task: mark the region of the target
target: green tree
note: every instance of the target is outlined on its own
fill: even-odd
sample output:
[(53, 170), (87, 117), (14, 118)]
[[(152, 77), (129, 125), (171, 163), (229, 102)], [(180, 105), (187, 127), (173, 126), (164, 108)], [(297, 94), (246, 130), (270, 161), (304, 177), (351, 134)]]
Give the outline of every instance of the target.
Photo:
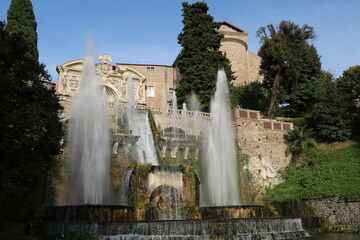
[(257, 110), (261, 111), (263, 113), (265, 112), (269, 101), (269, 96), (268, 92), (264, 89), (261, 83), (257, 82), (253, 82), (246, 85), (237, 87), (233, 86), (231, 89), (231, 94), (232, 106), (234, 107), (238, 105), (242, 108), (248, 109)]
[(339, 141), (345, 141), (351, 136), (351, 118), (352, 100), (348, 94), (344, 94), (337, 86), (332, 74), (325, 72), (320, 80), (320, 84), (315, 93), (314, 92), (315, 102), (311, 113), (306, 120), (309, 126), (312, 127), (317, 137), (322, 141), (328, 142)]
[(316, 141), (312, 136), (312, 129), (308, 128), (305, 124), (305, 126), (299, 127), (295, 126), (293, 130), (289, 131), (285, 137), (285, 138), (287, 145), (286, 153), (288, 154), (292, 154), (292, 159), (295, 160), (299, 157), (299, 155), (303, 153), (308, 149), (316, 146)]
[(53, 89), (47, 89), (39, 79), (45, 72), (43, 64), (39, 64), (38, 59), (34, 60), (32, 54), (27, 54), (29, 50), (28, 42), (22, 33), (8, 33), (3, 22), (0, 23), (0, 116), (0, 149), (1, 154), (0, 169), (0, 205), (3, 210), (0, 215), (0, 220), (5, 219), (10, 221), (16, 219), (21, 220), (35, 208), (43, 199), (43, 187), (47, 182), (47, 174), (55, 165), (54, 155), (58, 154), (60, 150), (60, 141), (63, 135), (62, 125), (59, 119), (59, 114), (62, 108)]
[(7, 14), (7, 21), (6, 30), (10, 36), (15, 34), (21, 36), (28, 49), (25, 53), (28, 58), (35, 62), (38, 62), (38, 58), (39, 54), (38, 55), (37, 40), (37, 24), (35, 20), (35, 16), (33, 10), (32, 4), (30, 0), (12, 0), (9, 8)]
[(343, 94), (348, 95), (352, 100), (351, 104), (353, 108), (349, 110), (353, 113), (353, 121), (352, 119), (353, 124), (352, 129), (353, 127), (353, 134), (360, 134), (360, 64), (355, 66), (350, 67), (342, 73), (344, 74), (336, 80), (337, 85), (339, 88), (343, 93)]
[(315, 39), (314, 28), (307, 25), (299, 26), (289, 21), (281, 21), (277, 27), (271, 24), (260, 28), (257, 33), (262, 45), (258, 54), (262, 58), (261, 67), (261, 72), (264, 76), (264, 86), (271, 91), (271, 96), (268, 110), (266, 115), (272, 119), (275, 115), (278, 104), (287, 105), (286, 111), (284, 115), (294, 117), (302, 116), (307, 110), (308, 104), (312, 102), (306, 97), (307, 92), (301, 92), (305, 89), (302, 85), (319, 77), (321, 69), (320, 58), (315, 47), (309, 44), (310, 40)]
[(351, 94), (352, 98), (355, 100), (360, 98), (360, 65), (356, 65), (356, 66), (349, 67), (348, 69), (344, 71), (342, 76), (336, 80), (337, 84), (337, 85), (344, 91), (350, 94)]
[(205, 2), (198, 2), (191, 4), (184, 2), (182, 12), (184, 27), (178, 37), (178, 41), (182, 49), (176, 61), (176, 64), (182, 77), (176, 90), (179, 106), (190, 97), (193, 91), (197, 95), (205, 111), (209, 109), (210, 100), (214, 93), (215, 89), (217, 72), (219, 68), (223, 68), (227, 74), (227, 78), (229, 82), (234, 79), (231, 71), (230, 62), (223, 53), (219, 51), (221, 39), (224, 37), (215, 30), (220, 27), (220, 23), (213, 21), (213, 17), (207, 13), (209, 8)]

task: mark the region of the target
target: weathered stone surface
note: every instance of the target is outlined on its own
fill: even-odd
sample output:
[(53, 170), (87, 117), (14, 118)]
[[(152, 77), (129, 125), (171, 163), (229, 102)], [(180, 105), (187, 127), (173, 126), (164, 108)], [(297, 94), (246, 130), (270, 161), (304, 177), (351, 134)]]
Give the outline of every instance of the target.
[(224, 219), (231, 218), (259, 218), (272, 217), (276, 216), (270, 211), (270, 209), (264, 206), (256, 205), (242, 205), (240, 206), (233, 206), (211, 207), (204, 207), (200, 208), (202, 219), (219, 219), (226, 218)]
[(261, 204), (265, 188), (274, 186), (278, 184), (282, 181), (278, 171), (283, 169), (290, 163), (290, 156), (286, 155), (286, 145), (284, 137), (289, 129), (292, 129), (292, 123), (283, 122), (262, 118), (259, 111), (238, 108), (234, 110), (234, 117), (238, 150), (242, 189), (243, 203), (248, 204)]
[(324, 224), (339, 224), (360, 223), (360, 199), (342, 199), (338, 197), (323, 197), (325, 198), (306, 199), (293, 202), (289, 202), (285, 203), (281, 206), (281, 210), (285, 216), (308, 217), (317, 217), (321, 219)]

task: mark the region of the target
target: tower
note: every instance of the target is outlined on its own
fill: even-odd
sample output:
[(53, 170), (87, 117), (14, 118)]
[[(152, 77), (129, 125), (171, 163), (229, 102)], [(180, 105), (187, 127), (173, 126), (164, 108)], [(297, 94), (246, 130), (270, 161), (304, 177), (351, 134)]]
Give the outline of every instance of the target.
[(261, 62), (261, 58), (252, 52), (248, 51), (248, 32), (245, 31), (225, 21), (223, 21), (218, 31), (220, 33), (224, 35), (224, 37), (221, 42), (220, 50), (225, 53), (227, 57), (230, 61), (236, 78), (233, 83), (236, 86), (244, 85), (254, 81), (263, 81), (259, 74), (259, 67)]

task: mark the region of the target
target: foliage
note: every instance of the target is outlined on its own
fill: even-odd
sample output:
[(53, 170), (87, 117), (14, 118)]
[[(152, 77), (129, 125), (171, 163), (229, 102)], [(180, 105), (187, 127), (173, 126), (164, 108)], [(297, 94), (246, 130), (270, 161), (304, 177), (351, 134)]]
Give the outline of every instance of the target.
[(360, 198), (360, 169), (360, 139), (357, 139), (356, 142), (342, 148), (316, 149), (310, 150), (307, 157), (309, 164), (301, 166), (288, 166), (282, 174), (282, 177), (285, 181), (272, 189), (267, 189), (265, 200), (269, 203), (278, 203), (290, 200), (305, 198), (325, 197), (330, 196), (339, 196), (343, 198)]
[(340, 90), (344, 95), (349, 95), (347, 96), (353, 101), (348, 103), (352, 106), (349, 111), (352, 112), (352, 129), (353, 129), (352, 133), (355, 134), (359, 135), (360, 133), (360, 65), (356, 65), (351, 67), (344, 71), (342, 76), (336, 80), (337, 85)]
[[(55, 161), (52, 157), (60, 152), (60, 141), (63, 135), (62, 125), (59, 119), (59, 112), (62, 108), (53, 90), (45, 87), (38, 77), (45, 75), (44, 65), (37, 62), (29, 52), (29, 45), (24, 34), (14, 32), (10, 34), (5, 29), (5, 24), (1, 21), (0, 26), (0, 109), (1, 116), (0, 123), (0, 152), (2, 153), (0, 165), (0, 205), (5, 209), (19, 209), (13, 205), (18, 204), (26, 208), (26, 201), (34, 198), (28, 194), (41, 196), (43, 192), (43, 185), (47, 180), (47, 173), (55, 166)], [(7, 211), (3, 211), (1, 215), (5, 215)]]
[(160, 135), (159, 131), (156, 125), (156, 122), (155, 122), (153, 114), (151, 110), (148, 110), (149, 118), (150, 125), (154, 140), (155, 141)]
[(337, 87), (331, 74), (327, 73), (323, 77), (321, 84), (317, 89), (315, 93), (315, 103), (310, 115), (307, 119), (308, 125), (313, 128), (316, 135), (319, 140), (327, 142), (342, 141), (349, 139), (351, 132), (351, 102), (352, 100)]
[[(307, 110), (307, 106), (311, 101), (308, 96), (308, 88), (302, 85), (314, 80), (319, 76), (321, 68), (320, 58), (315, 47), (307, 42), (315, 38), (314, 29), (306, 24), (301, 27), (289, 21), (281, 21), (277, 28), (271, 24), (259, 29), (257, 35), (261, 39), (262, 45), (258, 54), (262, 58), (261, 67), (261, 72), (264, 76), (264, 84), (265, 88), (271, 90), (272, 95), (278, 94), (276, 101), (279, 104), (288, 104), (287, 111), (282, 113), (286, 116), (295, 117), (302, 116)], [(281, 78), (278, 88), (274, 89), (274, 81), (277, 75)]]
[(360, 234), (360, 223), (351, 223), (347, 224), (343, 224), (329, 225), (325, 226), (325, 231), (331, 232), (348, 233), (356, 234)]
[(315, 146), (316, 144), (316, 140), (311, 137), (312, 133), (312, 129), (308, 128), (306, 127), (308, 126), (299, 127), (295, 126), (293, 130), (289, 131), (285, 137), (285, 139), (287, 143), (287, 148), (286, 150), (287, 154), (292, 154), (294, 160), (295, 159), (300, 155), (300, 154), (304, 152), (308, 149)]
[(233, 108), (234, 107), (238, 105), (242, 108), (256, 110), (258, 110), (264, 113), (267, 107), (269, 100), (269, 95), (267, 91), (263, 88), (261, 83), (257, 82), (253, 82), (243, 86), (234, 87), (236, 86), (231, 87), (230, 92), (231, 99), (232, 103)]
[(7, 14), (7, 22), (6, 31), (10, 36), (15, 34), (21, 36), (27, 48), (28, 48), (24, 55), (29, 58), (36, 63), (38, 62), (37, 34), (36, 30), (37, 28), (37, 24), (35, 20), (35, 16), (33, 11), (32, 4), (30, 0), (12, 0)]
[(358, 99), (360, 96), (360, 65), (356, 65), (351, 67), (344, 71), (342, 76), (336, 81), (339, 88), (345, 92), (346, 92), (351, 95), (353, 99)]
[(70, 233), (61, 234), (63, 233), (50, 234), (43, 237), (43, 240), (99, 240), (101, 239), (97, 236), (93, 234), (89, 233), (84, 233), (72, 232), (68, 232)]
[(176, 90), (179, 106), (190, 97), (193, 91), (198, 96), (200, 101), (203, 106), (205, 111), (208, 111), (211, 98), (215, 91), (217, 72), (219, 68), (223, 68), (227, 74), (227, 78), (229, 82), (234, 79), (233, 74), (230, 68), (230, 62), (223, 53), (219, 51), (221, 39), (224, 37), (215, 30), (220, 27), (220, 23), (213, 21), (213, 17), (207, 13), (209, 8), (205, 2), (198, 2), (191, 4), (184, 2), (182, 12), (184, 27), (178, 37), (178, 41), (182, 49), (176, 61), (176, 64), (182, 77)]

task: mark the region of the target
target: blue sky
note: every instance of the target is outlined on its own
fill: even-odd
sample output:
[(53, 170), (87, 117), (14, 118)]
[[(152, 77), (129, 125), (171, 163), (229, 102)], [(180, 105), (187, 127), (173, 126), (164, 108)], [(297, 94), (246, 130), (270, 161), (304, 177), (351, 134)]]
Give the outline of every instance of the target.
[[(40, 56), (40, 60), (46, 64), (50, 73), (53, 77), (53, 81), (57, 80), (56, 66), (64, 63), (70, 60), (83, 58), (85, 54), (85, 46), (87, 35), (92, 34), (94, 39), (96, 54), (105, 53), (112, 56), (115, 63), (131, 63), (171, 65), (181, 49), (177, 41), (177, 36), (183, 27), (181, 12), (183, 1), (177, 0), (66, 0), (32, 0), (38, 26), (38, 44)], [(339, 77), (348, 67), (360, 64), (360, 0), (217, 0), (207, 0), (209, 12), (217, 22), (225, 20), (249, 32), (249, 50), (257, 54), (260, 45), (259, 40), (256, 36), (256, 32), (259, 27), (271, 24), (277, 25), (281, 20), (290, 20), (299, 25), (307, 24), (314, 27), (318, 39), (313, 42), (321, 56), (323, 70), (329, 70)], [(6, 16), (11, 0), (0, 0), (0, 20), (6, 20)], [(191, 3), (196, 1), (187, 1)]]

